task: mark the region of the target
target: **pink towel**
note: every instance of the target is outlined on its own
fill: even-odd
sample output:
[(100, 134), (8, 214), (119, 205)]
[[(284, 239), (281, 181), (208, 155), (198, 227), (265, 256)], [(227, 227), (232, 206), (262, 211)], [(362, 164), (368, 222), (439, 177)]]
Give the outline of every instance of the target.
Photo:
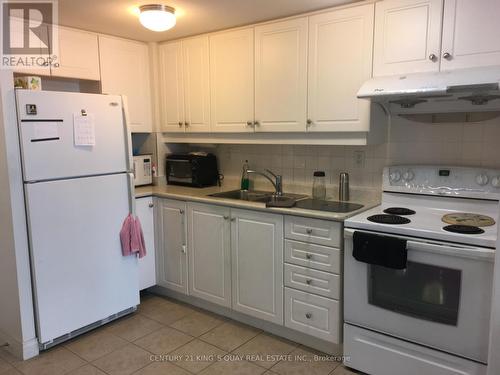
[(129, 256), (134, 254), (138, 254), (140, 259), (146, 256), (146, 250), (144, 237), (142, 229), (139, 218), (135, 217), (131, 214), (129, 214), (124, 221), (120, 233), (120, 239), (122, 248), (122, 252), (123, 256)]

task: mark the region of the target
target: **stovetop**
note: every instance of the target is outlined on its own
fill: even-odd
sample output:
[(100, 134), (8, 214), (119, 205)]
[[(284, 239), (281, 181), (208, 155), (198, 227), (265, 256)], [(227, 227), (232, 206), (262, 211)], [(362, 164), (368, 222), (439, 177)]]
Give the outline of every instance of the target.
[[(450, 224), (441, 221), (444, 215), (457, 212), (467, 212), (489, 216), (496, 220), (498, 216), (498, 202), (468, 199), (415, 195), (408, 195), (396, 193), (384, 193), (381, 205), (361, 213), (345, 221), (345, 227), (406, 236), (427, 239), (486, 247), (495, 248), (497, 236), (497, 225), (481, 227), (481, 231), (468, 231), (468, 233), (462, 233), (443, 229)], [(410, 215), (393, 215), (383, 212), (392, 207), (406, 208), (416, 212)], [(392, 224), (380, 223), (372, 220), (379, 215), (399, 217), (398, 223)]]

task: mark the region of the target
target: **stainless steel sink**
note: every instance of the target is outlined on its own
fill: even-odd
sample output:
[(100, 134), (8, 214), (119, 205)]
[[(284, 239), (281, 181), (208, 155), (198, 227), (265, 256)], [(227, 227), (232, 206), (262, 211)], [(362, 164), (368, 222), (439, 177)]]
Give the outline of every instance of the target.
[(230, 191), (212, 194), (210, 196), (214, 197), (230, 199), (250, 201), (259, 201), (259, 200), (273, 195), (273, 192), (263, 191), (236, 190), (232, 190), (234, 191)]
[(306, 197), (305, 195), (293, 194), (286, 193), (280, 196), (276, 196), (273, 192), (266, 191), (246, 190), (235, 190), (231, 191), (212, 194), (209, 196), (228, 199), (242, 200), (255, 202), (259, 202), (268, 204), (279, 203), (289, 203), (291, 204), (298, 200)]

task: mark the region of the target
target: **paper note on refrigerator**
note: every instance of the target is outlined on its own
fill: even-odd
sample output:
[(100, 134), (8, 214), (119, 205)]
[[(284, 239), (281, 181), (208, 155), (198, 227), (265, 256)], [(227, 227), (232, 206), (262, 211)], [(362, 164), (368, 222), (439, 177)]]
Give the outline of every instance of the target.
[(74, 142), (75, 146), (95, 146), (95, 129), (94, 116), (91, 114), (87, 114), (83, 115), (79, 114), (74, 114)]

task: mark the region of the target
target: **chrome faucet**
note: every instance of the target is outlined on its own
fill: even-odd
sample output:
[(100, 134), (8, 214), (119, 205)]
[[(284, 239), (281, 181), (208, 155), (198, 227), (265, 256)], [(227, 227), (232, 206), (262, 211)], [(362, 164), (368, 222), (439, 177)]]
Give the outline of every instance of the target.
[[(277, 175), (268, 169), (265, 170), (268, 174), (261, 172), (249, 169), (245, 171), (249, 174), (256, 174), (266, 178), (266, 179), (270, 181), (275, 189), (275, 195), (278, 196), (282, 196), (283, 193), (282, 188), (282, 177), (281, 175)], [(269, 176), (270, 174), (273, 178), (274, 176), (274, 182), (273, 179)]]

